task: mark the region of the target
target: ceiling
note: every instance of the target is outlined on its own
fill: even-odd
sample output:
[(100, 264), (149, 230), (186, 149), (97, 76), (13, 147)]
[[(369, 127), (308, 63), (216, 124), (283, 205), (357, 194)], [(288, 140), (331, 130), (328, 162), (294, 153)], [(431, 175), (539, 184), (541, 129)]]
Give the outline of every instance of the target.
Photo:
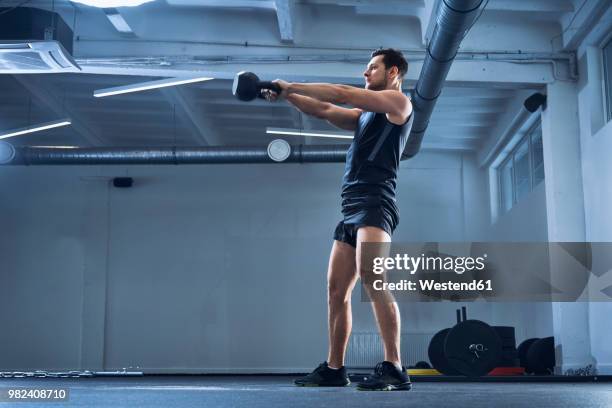
[[(134, 32), (119, 33), (102, 10), (58, 0), (54, 2), (32, 0), (27, 6), (55, 9), (75, 31), (74, 56), (83, 73), (12, 75), (0, 75), (0, 129), (6, 130), (66, 117), (71, 118), (73, 126), (7, 139), (15, 145), (110, 146), (218, 145), (249, 146), (264, 145), (278, 136), (265, 134), (266, 127), (331, 130), (327, 123), (301, 114), (284, 102), (270, 103), (262, 100), (246, 103), (236, 100), (231, 93), (231, 79), (236, 71), (248, 69), (270, 79), (277, 77), (300, 81), (335, 82), (363, 86), (361, 73), (371, 50), (383, 45), (402, 48), (411, 64), (405, 86), (408, 92), (418, 77), (426, 43), (435, 22), (436, 0), (299, 0), (295, 1), (233, 0), (216, 1), (196, 0), (160, 0), (139, 7), (115, 9)], [(569, 52), (576, 41), (576, 24), (591, 21), (602, 7), (610, 7), (603, 1), (553, 0), (490, 0), (484, 12), (466, 38), (433, 113), (424, 143), (426, 149), (478, 151), (499, 129), (509, 109), (515, 109), (517, 98), (532, 90), (540, 90), (557, 76), (571, 76)], [(215, 77), (211, 81), (103, 98), (93, 98), (94, 90), (176, 76), (205, 75)], [(291, 144), (346, 143), (347, 140), (286, 136)], [(3, 1), (1, 7), (21, 2)]]

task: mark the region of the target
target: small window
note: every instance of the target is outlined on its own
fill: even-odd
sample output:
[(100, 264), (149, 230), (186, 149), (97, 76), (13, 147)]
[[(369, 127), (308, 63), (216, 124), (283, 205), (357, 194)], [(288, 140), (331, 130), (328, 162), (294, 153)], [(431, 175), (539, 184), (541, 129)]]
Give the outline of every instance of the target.
[(505, 164), (501, 166), (500, 171), (500, 191), (501, 195), (500, 197), (502, 212), (505, 212), (511, 209), (514, 202), (513, 191), (513, 177), (512, 160), (508, 160)]
[(539, 122), (532, 127), (507, 157), (498, 169), (500, 200), (500, 207), (503, 214), (511, 209), (514, 205), (526, 195), (533, 190), (534, 187), (544, 180), (544, 168), (541, 123)]
[(531, 134), (532, 167), (533, 180), (532, 184), (534, 187), (544, 180), (544, 164), (543, 155), (542, 134), (540, 126), (536, 126)]
[(516, 196), (516, 201), (520, 200), (523, 196), (531, 191), (531, 182), (529, 156), (529, 141), (528, 138), (522, 141), (515, 152), (514, 157), (515, 180)]
[(608, 121), (612, 120), (612, 38), (603, 46), (603, 57), (604, 79), (605, 96), (606, 100), (607, 116)]

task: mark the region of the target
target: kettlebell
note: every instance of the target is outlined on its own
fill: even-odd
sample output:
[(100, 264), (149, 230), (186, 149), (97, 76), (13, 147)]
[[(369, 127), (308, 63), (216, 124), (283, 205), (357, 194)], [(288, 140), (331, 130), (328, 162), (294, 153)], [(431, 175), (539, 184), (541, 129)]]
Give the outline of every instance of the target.
[(281, 90), (280, 86), (270, 81), (260, 81), (257, 75), (251, 72), (242, 71), (237, 74), (236, 75), (233, 82), (232, 92), (239, 100), (246, 101), (250, 101), (258, 97), (264, 98), (261, 94), (261, 89), (268, 89), (280, 94)]

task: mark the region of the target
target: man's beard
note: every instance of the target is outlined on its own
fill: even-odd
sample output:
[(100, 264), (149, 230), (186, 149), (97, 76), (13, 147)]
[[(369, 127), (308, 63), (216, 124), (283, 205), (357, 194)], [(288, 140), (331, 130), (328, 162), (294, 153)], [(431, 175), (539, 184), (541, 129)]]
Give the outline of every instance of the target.
[(370, 90), (376, 91), (380, 91), (386, 89), (387, 87), (387, 83), (388, 81), (386, 77), (384, 80), (384, 82), (380, 83), (375, 83), (377, 84), (370, 83), (370, 86), (367, 88)]

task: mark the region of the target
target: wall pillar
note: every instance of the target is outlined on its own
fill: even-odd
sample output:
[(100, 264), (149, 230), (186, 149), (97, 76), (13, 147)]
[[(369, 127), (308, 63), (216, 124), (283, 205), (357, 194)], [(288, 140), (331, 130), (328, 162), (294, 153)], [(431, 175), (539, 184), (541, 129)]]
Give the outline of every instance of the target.
[[(575, 82), (556, 81), (547, 85), (547, 106), (542, 115), (542, 132), (544, 155), (548, 240), (553, 242), (585, 241), (584, 196), (582, 182), (580, 138), (577, 97), (577, 87)], [(553, 322), (553, 334), (555, 338), (556, 358), (555, 374), (561, 374), (570, 369), (580, 368), (593, 363), (590, 346), (589, 307), (588, 302), (552, 302)], [(559, 265), (555, 265), (557, 259), (551, 258), (551, 281), (554, 281), (556, 271), (560, 270)]]

